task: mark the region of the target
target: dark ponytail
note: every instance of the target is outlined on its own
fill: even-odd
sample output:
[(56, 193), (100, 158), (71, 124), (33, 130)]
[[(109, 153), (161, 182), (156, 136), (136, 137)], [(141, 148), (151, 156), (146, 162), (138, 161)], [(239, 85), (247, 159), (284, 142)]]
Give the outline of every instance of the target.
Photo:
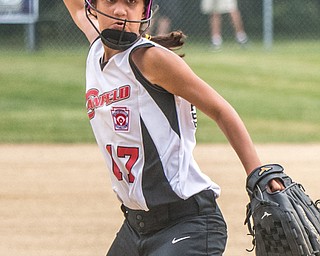
[[(144, 35), (146, 38), (172, 51), (174, 51), (178, 50), (182, 48), (185, 42), (186, 36), (182, 31), (174, 31), (164, 35), (153, 36), (147, 35), (149, 34)], [(178, 55), (182, 57), (185, 55)]]

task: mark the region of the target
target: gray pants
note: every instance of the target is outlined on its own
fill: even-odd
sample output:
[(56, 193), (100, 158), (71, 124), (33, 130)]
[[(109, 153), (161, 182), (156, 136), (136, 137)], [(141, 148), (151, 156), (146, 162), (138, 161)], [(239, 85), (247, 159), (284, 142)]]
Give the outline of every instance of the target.
[[(220, 210), (214, 199), (212, 192), (205, 191), (196, 195), (188, 202), (171, 206), (162, 213), (162, 208), (152, 212), (132, 211), (123, 208), (126, 218), (109, 251), (106, 256), (220, 256), (224, 253), (227, 237), (227, 227)], [(161, 216), (160, 219), (156, 216)]]

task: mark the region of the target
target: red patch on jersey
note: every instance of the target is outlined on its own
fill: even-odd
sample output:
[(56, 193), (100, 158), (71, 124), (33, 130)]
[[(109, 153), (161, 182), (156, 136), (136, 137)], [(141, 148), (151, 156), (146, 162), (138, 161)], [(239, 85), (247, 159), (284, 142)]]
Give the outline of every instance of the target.
[(129, 129), (129, 115), (130, 111), (125, 107), (113, 107), (111, 111), (112, 117), (113, 117), (114, 129), (116, 131), (128, 131)]

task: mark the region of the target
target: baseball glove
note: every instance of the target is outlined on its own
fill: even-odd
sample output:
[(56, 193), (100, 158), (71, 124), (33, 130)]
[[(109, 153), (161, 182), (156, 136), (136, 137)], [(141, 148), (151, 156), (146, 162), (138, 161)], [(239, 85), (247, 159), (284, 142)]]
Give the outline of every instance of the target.
[[(257, 256), (320, 256), (320, 210), (318, 206), (320, 201), (313, 202), (307, 194), (301, 184), (293, 182), (289, 176), (285, 174), (282, 166), (275, 164), (270, 164), (255, 169), (247, 178), (246, 188), (249, 195), (250, 201), (247, 207), (247, 213), (245, 223), (247, 225), (249, 232), (253, 237), (253, 247), (252, 252), (255, 248)], [(277, 179), (283, 182), (285, 189), (281, 191), (271, 192), (268, 186), (269, 181), (273, 179)]]

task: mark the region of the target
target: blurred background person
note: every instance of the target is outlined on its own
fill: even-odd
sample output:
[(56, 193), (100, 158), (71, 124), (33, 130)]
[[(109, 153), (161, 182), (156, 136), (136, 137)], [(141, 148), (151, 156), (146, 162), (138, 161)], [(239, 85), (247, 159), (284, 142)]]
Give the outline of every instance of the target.
[(238, 8), (237, 0), (201, 0), (201, 5), (200, 7), (203, 14), (211, 15), (210, 16), (211, 40), (212, 44), (215, 49), (220, 49), (222, 45), (223, 41), (221, 30), (222, 22), (222, 14), (229, 14), (231, 19), (234, 30), (236, 40), (239, 44), (244, 45), (248, 42), (248, 38), (243, 25), (241, 14)]
[(159, 8), (155, 15), (155, 19), (151, 28), (152, 34), (159, 35), (164, 35), (168, 33), (172, 30), (174, 20), (178, 20), (181, 13), (181, 11), (180, 0), (155, 0), (154, 3), (159, 6)]

